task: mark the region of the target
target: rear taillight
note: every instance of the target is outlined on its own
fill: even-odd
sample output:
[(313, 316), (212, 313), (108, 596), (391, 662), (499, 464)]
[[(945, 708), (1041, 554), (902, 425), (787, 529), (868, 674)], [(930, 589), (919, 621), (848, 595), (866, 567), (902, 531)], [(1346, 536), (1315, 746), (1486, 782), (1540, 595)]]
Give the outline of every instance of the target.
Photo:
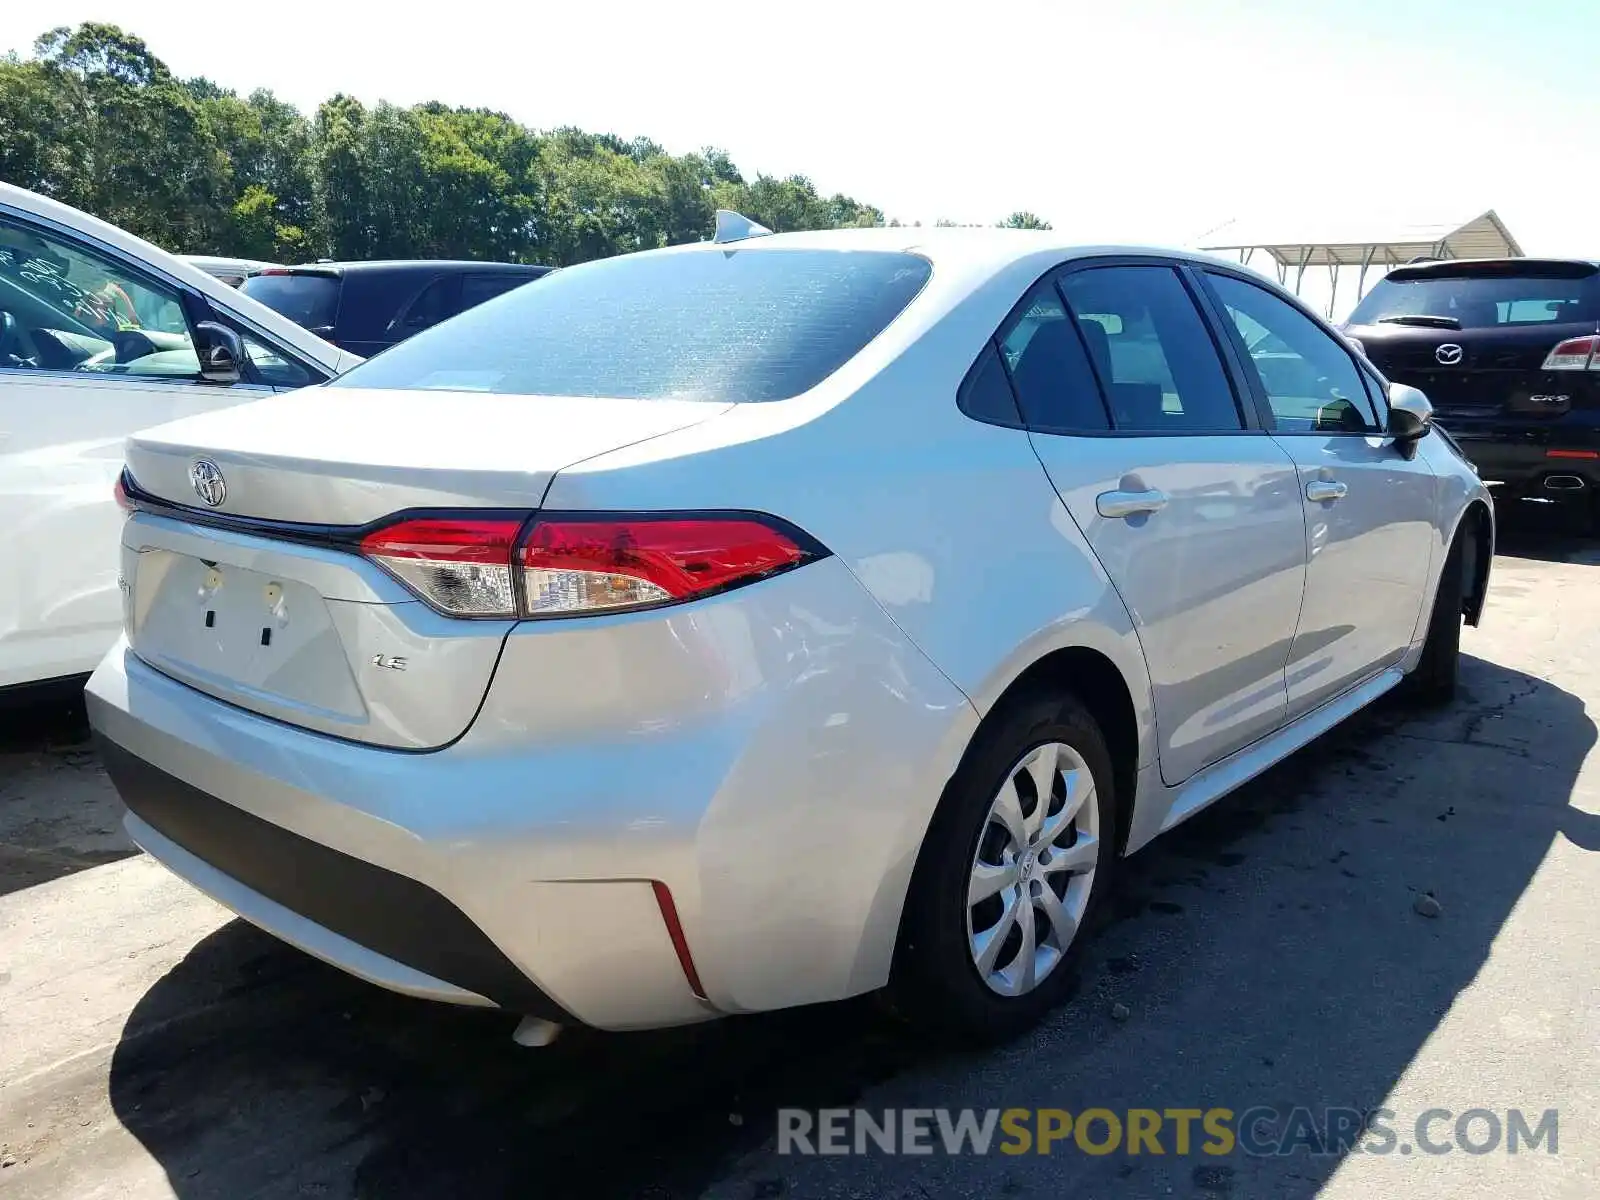
[(667, 514), (623, 517), (550, 515), (538, 517), (518, 540), (527, 521), (516, 515), (484, 517), (466, 514), (402, 519), (363, 538), (361, 553), (382, 565), (437, 610), (453, 616), (514, 618), (572, 616), (677, 603), (746, 584), (822, 556), (827, 551), (781, 521), (754, 514)]
[(528, 615), (539, 616), (659, 604), (713, 592), (799, 564), (810, 555), (795, 539), (771, 525), (750, 518), (695, 517), (616, 520), (554, 519), (535, 524), (521, 550), (523, 597)]
[(516, 617), (517, 609), (511, 558), (524, 518), (478, 518), (465, 516), (406, 519), (367, 535), (361, 542), (361, 553), (383, 566), (436, 609), (448, 615), (470, 617)]
[(124, 513), (131, 513), (135, 507), (128, 494), (124, 475), (119, 474), (113, 489), (113, 497), (115, 502)]
[(1600, 370), (1600, 335), (1587, 335), (1560, 341), (1548, 354), (1542, 366), (1543, 371), (1580, 371), (1588, 369)]

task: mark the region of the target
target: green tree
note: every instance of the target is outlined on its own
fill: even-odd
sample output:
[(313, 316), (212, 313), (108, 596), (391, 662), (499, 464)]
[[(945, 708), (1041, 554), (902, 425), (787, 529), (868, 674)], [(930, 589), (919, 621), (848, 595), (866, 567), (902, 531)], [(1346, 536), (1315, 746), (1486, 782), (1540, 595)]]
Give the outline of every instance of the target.
[[(0, 178), (54, 196), (176, 250), (277, 259), (445, 256), (571, 264), (602, 256), (710, 238), (717, 207), (733, 208), (777, 231), (884, 225), (882, 211), (842, 193), (823, 196), (806, 175), (744, 177), (726, 152), (714, 147), (676, 156), (652, 139), (565, 128), (539, 133), (501, 113), (429, 103), (406, 108), (334, 94), (309, 117), (265, 90), (242, 96), (202, 77), (180, 82), (141, 39), (113, 25), (93, 22), (49, 31), (36, 41), (31, 55), (0, 58)], [(1017, 212), (1004, 224), (1048, 229), (1035, 215)]]
[(1041, 230), (1048, 230), (1052, 228), (1051, 224), (1033, 213), (1025, 210), (1020, 210), (1014, 212), (998, 223), (998, 227), (1016, 229)]

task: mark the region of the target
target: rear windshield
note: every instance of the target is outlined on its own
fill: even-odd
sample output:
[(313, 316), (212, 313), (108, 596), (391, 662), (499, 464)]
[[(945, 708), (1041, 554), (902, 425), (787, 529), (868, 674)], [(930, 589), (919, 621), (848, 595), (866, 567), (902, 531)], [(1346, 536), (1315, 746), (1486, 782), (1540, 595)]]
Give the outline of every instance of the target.
[(930, 264), (919, 256), (895, 252), (771, 248), (736, 250), (699, 250), (624, 256), (551, 273), (535, 287), (517, 288), (402, 343), (338, 379), (335, 385), (361, 388), (450, 389), (512, 394), (759, 402), (789, 398), (810, 389), (853, 357), (908, 305), (930, 276)]
[(308, 329), (329, 329), (335, 324), (340, 290), (339, 280), (334, 276), (315, 274), (259, 274), (246, 279), (239, 290)]
[(1433, 276), (1400, 281), (1384, 279), (1359, 303), (1348, 320), (1351, 325), (1375, 325), (1387, 318), (1411, 316), (1453, 317), (1463, 329), (1551, 324), (1591, 323), (1600, 318), (1600, 286), (1595, 277), (1572, 278), (1529, 276)]

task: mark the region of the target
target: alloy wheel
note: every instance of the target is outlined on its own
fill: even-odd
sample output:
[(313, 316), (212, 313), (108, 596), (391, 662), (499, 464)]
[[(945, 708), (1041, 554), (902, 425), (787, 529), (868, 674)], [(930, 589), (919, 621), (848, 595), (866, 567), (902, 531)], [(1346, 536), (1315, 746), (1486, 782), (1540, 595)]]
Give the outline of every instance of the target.
[(989, 808), (973, 859), (967, 897), (967, 931), (972, 960), (985, 984), (995, 993), (1013, 998), (1034, 990), (1058, 966), (1079, 929), (1092, 892), (1099, 851), (1099, 812), (1093, 775), (1083, 757), (1068, 744), (1053, 742), (1031, 749), (1010, 771)]

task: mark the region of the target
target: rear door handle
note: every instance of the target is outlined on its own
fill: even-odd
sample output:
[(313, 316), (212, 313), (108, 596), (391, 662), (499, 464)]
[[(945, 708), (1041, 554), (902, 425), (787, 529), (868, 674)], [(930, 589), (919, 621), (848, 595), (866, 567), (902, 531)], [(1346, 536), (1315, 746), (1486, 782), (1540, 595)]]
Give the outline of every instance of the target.
[(1151, 489), (1143, 491), (1131, 491), (1115, 490), (1099, 494), (1096, 499), (1097, 510), (1100, 515), (1109, 518), (1122, 518), (1159, 512), (1168, 504), (1168, 496), (1160, 490)]
[(1307, 499), (1314, 502), (1327, 502), (1336, 501), (1346, 496), (1348, 492), (1348, 487), (1344, 482), (1330, 481), (1313, 481), (1306, 484), (1305, 493)]

